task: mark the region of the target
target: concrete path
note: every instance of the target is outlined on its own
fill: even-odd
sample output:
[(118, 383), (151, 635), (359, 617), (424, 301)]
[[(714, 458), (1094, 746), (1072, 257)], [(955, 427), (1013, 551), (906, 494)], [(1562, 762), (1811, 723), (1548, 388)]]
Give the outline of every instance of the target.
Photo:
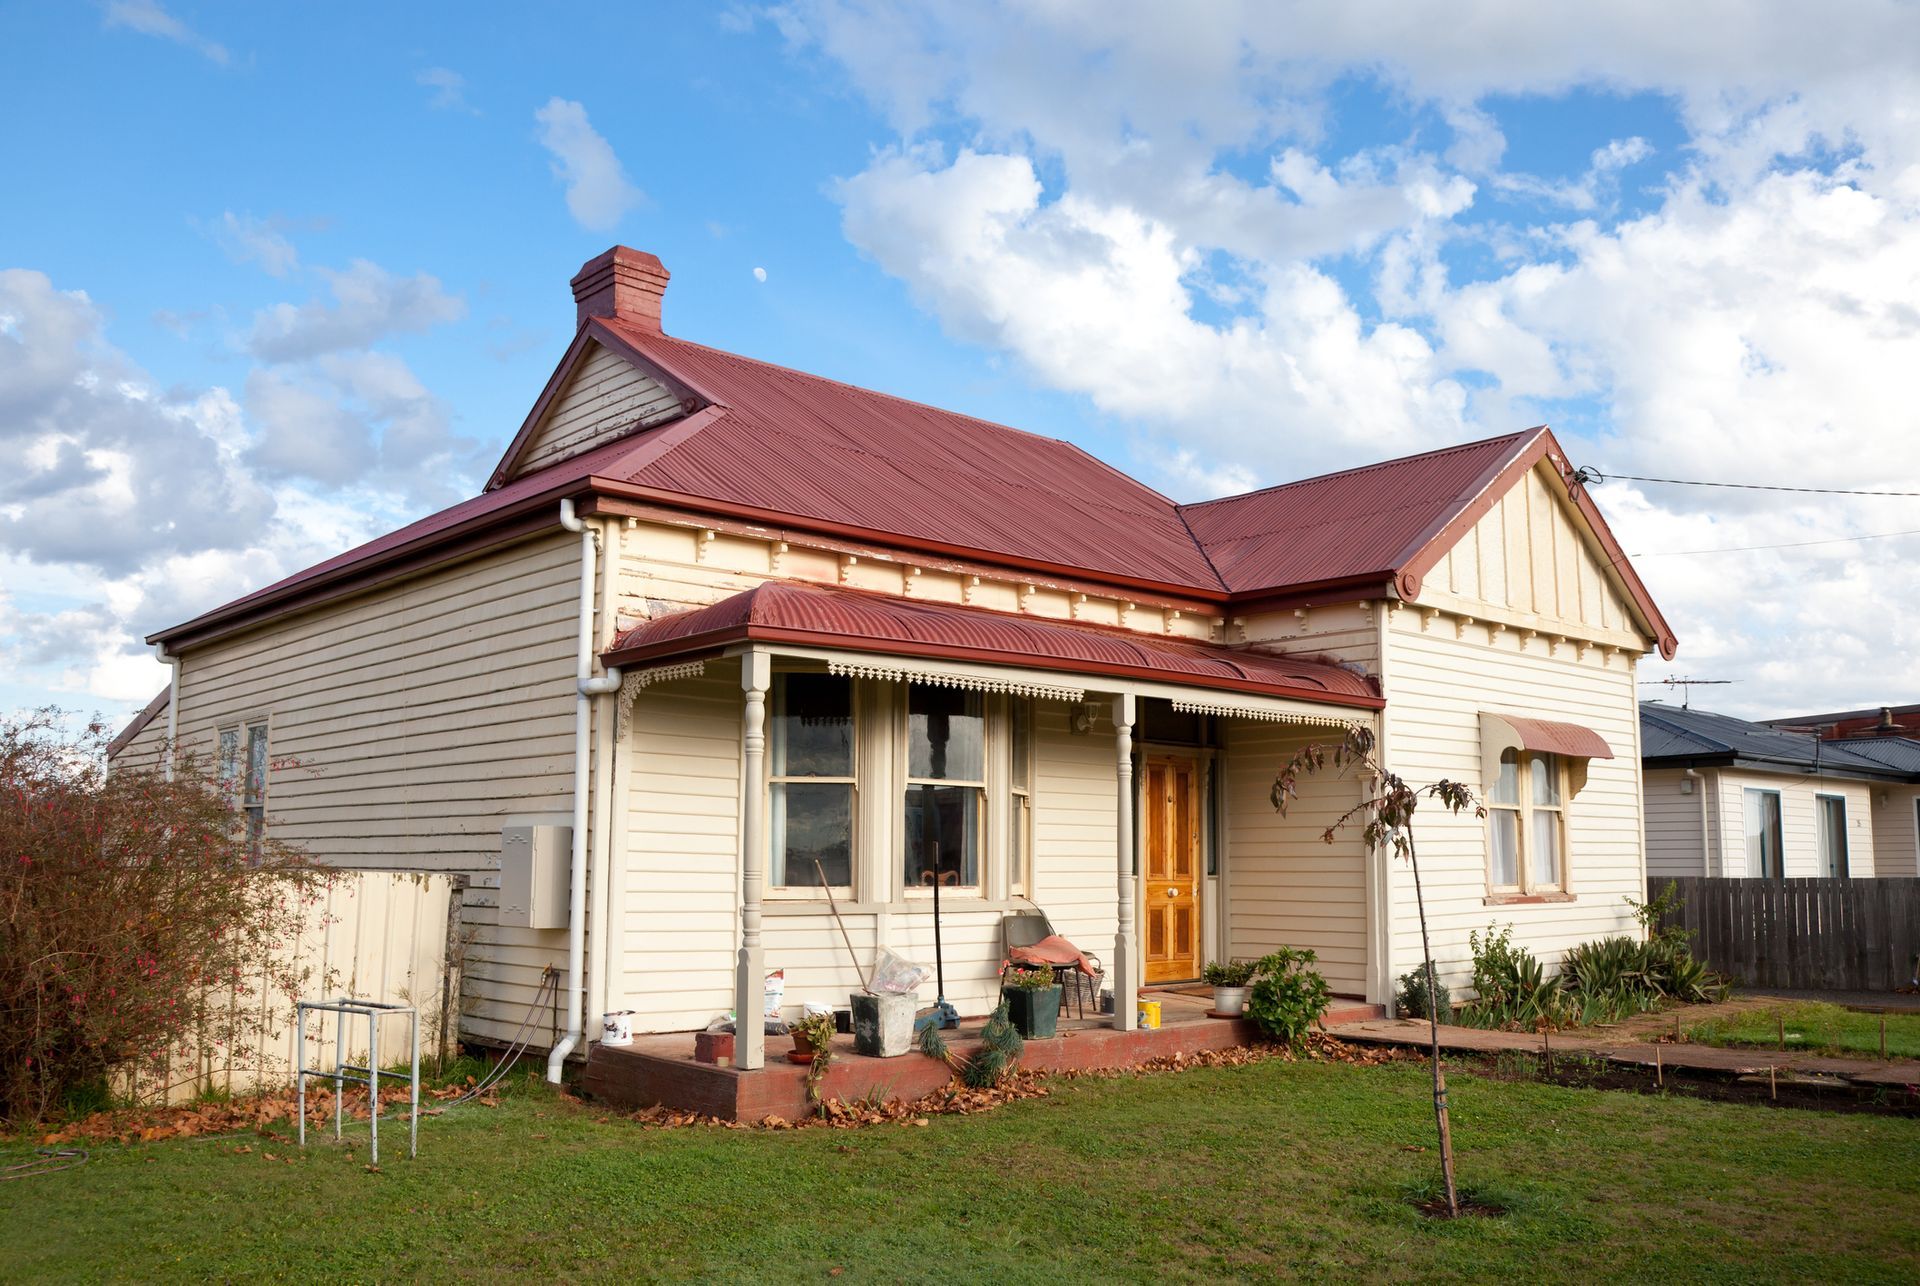
[[(1443, 1050), (1489, 1053), (1515, 1051), (1542, 1055), (1549, 1045), (1555, 1054), (1579, 1054), (1625, 1065), (1654, 1067), (1656, 1059), (1666, 1067), (1717, 1071), (1743, 1075), (1766, 1074), (1770, 1068), (1777, 1072), (1833, 1077), (1865, 1085), (1906, 1086), (1920, 1085), (1920, 1061), (1883, 1061), (1854, 1057), (1833, 1057), (1801, 1052), (1586, 1036), (1560, 1033), (1545, 1037), (1537, 1033), (1494, 1031), (1444, 1025), (1438, 1030)], [(1424, 1021), (1382, 1019), (1329, 1026), (1329, 1034), (1346, 1041), (1426, 1049), (1430, 1044), (1429, 1027)]]

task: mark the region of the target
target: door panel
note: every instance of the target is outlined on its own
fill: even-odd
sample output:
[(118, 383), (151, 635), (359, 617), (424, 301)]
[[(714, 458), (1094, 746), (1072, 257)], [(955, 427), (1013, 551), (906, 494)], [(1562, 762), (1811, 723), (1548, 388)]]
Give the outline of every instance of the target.
[(1149, 760), (1145, 765), (1142, 860), (1142, 904), (1145, 983), (1188, 980), (1198, 975), (1198, 946), (1200, 941), (1198, 787), (1197, 765), (1190, 759)]

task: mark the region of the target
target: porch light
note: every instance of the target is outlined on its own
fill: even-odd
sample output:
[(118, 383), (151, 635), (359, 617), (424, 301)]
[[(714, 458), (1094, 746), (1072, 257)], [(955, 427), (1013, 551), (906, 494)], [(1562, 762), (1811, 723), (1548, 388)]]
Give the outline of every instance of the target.
[(1097, 702), (1081, 701), (1074, 706), (1070, 714), (1070, 731), (1072, 735), (1081, 736), (1088, 735), (1093, 725), (1098, 708)]

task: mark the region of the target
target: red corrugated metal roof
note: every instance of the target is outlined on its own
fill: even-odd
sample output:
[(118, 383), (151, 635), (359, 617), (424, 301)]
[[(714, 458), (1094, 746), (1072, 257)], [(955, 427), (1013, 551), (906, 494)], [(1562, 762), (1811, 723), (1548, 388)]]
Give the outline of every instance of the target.
[(594, 322), (679, 381), (713, 399), (726, 413), (623, 479), (639, 486), (1067, 567), (1216, 592), (1223, 587), (1170, 500), (1071, 444), (732, 354), (606, 318)]
[(632, 665), (707, 652), (738, 642), (754, 640), (1065, 671), (1076, 674), (1127, 677), (1373, 708), (1384, 704), (1364, 677), (1330, 664), (1070, 624), (1033, 617), (796, 582), (774, 580), (708, 607), (659, 618), (623, 633), (602, 656), (608, 665)]
[(1500, 713), (1489, 716), (1504, 722), (1512, 731), (1520, 746), (1529, 751), (1592, 759), (1612, 759), (1614, 755), (1608, 743), (1599, 733), (1583, 725)]
[(1394, 576), (1546, 431), (1536, 429), (1376, 464), (1182, 508), (1182, 514), (1228, 589), (1244, 593), (1373, 577), (1384, 581)]

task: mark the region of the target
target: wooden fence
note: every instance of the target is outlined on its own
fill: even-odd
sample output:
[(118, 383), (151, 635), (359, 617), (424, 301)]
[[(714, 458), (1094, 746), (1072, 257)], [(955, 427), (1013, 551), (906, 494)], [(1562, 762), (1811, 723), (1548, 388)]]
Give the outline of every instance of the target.
[[(1693, 933), (1693, 953), (1714, 969), (1747, 986), (1813, 990), (1888, 991), (1911, 984), (1920, 947), (1920, 878), (1810, 878), (1784, 879), (1690, 877), (1673, 880), (1683, 904), (1675, 919)], [(1649, 880), (1650, 896), (1657, 896), (1670, 880), (1657, 877)]]
[[(306, 910), (301, 934), (284, 949), (305, 978), (303, 1000), (345, 996), (418, 1006), (423, 1060), (454, 1036), (459, 1014), (456, 927), (463, 877), (409, 872), (343, 871), (333, 879), (325, 897)], [(164, 1068), (144, 1073), (124, 1088), (145, 1101), (182, 1102), (206, 1092), (239, 1092), (290, 1085), (296, 1052), (292, 1001), (265, 993), (255, 979), (236, 989), (236, 1002), (262, 1006), (257, 1038), (236, 1051), (205, 1040), (178, 1050)], [(306, 1056), (309, 1066), (333, 1066), (336, 1024), (314, 1021)], [(405, 1020), (389, 1019), (381, 1032), (383, 1064), (392, 1050), (405, 1051)], [(348, 1023), (348, 1060), (365, 1063), (366, 1025)]]

